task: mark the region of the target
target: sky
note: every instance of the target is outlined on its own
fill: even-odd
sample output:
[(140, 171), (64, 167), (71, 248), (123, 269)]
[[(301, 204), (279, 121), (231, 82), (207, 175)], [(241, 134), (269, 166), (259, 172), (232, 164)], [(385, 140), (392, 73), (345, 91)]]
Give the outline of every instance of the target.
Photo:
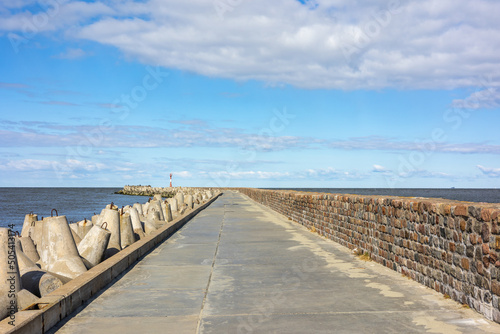
[(120, 187), (126, 184), (167, 186), (172, 172), (174, 186), (352, 188), (500, 188), (500, 2), (495, 0), (386, 0), (182, 0), (118, 0), (96, 1), (56, 0), (0, 0), (0, 187)]

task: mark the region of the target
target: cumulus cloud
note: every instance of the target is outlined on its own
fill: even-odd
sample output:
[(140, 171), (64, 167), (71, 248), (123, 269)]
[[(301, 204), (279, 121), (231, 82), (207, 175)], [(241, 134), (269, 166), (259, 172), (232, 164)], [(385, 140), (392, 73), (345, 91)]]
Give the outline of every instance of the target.
[(477, 168), (484, 174), (490, 177), (494, 177), (495, 178), (500, 177), (500, 168), (493, 168), (485, 167), (481, 165), (477, 165)]
[[(497, 37), (500, 31), (496, 13), (500, 12), (499, 1), (483, 0), (472, 1), (462, 0), (394, 0), (383, 2), (364, 0), (310, 0), (306, 1), (278, 0), (227, 1), (221, 10), (220, 1), (184, 0), (161, 0), (137, 1), (124, 0), (104, 3), (97, 2), (69, 1), (60, 4), (56, 15), (49, 16), (47, 23), (36, 28), (36, 32), (51, 31), (64, 31), (67, 37), (84, 39), (116, 47), (126, 55), (146, 63), (193, 72), (203, 75), (241, 80), (259, 80), (272, 85), (287, 84), (305, 88), (366, 89), (394, 88), (401, 89), (476, 87), (479, 76), (496, 72), (500, 64), (500, 43)], [(35, 17), (40, 14), (19, 7), (27, 2), (10, 0), (18, 9), (0, 13), (0, 30), (23, 37), (23, 22), (36, 22)], [(496, 77), (491, 84), (497, 88), (500, 82)]]

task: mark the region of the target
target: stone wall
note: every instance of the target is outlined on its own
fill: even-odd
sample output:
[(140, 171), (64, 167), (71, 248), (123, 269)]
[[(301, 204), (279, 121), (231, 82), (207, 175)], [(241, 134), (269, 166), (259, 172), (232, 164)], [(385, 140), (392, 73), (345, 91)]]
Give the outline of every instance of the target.
[(323, 236), (351, 249), (357, 249), (370, 254), (371, 259), (476, 310), (491, 320), (500, 322), (500, 260), (500, 235), (499, 230), (500, 204), (472, 203), (439, 199), (365, 196), (361, 195), (332, 194), (246, 188), (235, 188), (240, 192), (296, 222)]

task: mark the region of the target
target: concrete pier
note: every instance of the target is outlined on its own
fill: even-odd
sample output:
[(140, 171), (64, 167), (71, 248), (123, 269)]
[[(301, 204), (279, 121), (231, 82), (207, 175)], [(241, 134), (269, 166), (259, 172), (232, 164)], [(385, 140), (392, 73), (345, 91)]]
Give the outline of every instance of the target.
[(345, 248), (314, 234), (240, 194), (228, 191), (174, 235), (122, 275), (109, 287), (56, 327), (51, 332), (66, 333), (260, 333), (500, 333), (500, 325), (487, 320), (479, 314), (379, 264), (360, 260)]

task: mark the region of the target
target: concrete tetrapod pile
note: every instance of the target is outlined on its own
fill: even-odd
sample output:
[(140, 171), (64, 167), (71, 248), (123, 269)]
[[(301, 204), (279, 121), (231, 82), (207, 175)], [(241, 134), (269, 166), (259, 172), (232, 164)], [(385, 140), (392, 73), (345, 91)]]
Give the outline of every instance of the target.
[(156, 195), (143, 204), (137, 203), (120, 209), (112, 203), (104, 208), (99, 215), (94, 215), (90, 221), (86, 219), (74, 224), (69, 224), (65, 216), (59, 216), (56, 210), (52, 210), (51, 216), (39, 220), (36, 214), (31, 213), (26, 215), (22, 230), (20, 235), (7, 228), (0, 228), (0, 320), (13, 316), (19, 310), (28, 309), (42, 297), (52, 292), (96, 265), (157, 230), (167, 223), (211, 199), (218, 192), (204, 191), (188, 195), (194, 200), (184, 203), (184, 194), (178, 193), (178, 199), (174, 198), (163, 199), (161, 195)]

